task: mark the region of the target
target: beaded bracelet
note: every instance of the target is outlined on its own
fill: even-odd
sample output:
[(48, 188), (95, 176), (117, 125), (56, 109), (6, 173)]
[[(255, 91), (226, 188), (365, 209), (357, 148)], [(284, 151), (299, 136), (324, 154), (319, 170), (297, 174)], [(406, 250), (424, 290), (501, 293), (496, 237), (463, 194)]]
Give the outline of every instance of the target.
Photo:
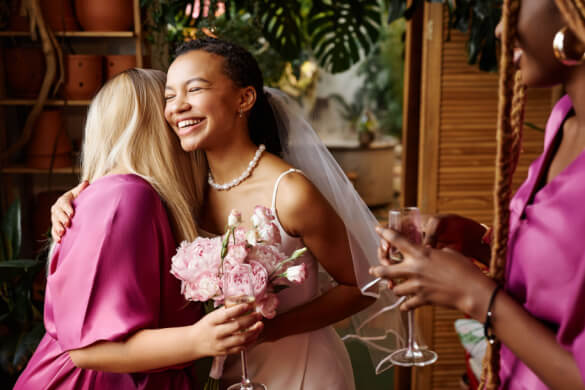
[(498, 292), (502, 286), (498, 284), (494, 289), (490, 298), (487, 311), (486, 318), (484, 324), (484, 334), (488, 342), (493, 345), (495, 342), (495, 335), (493, 334), (492, 323), (492, 319), (493, 315), (492, 308), (496, 296)]

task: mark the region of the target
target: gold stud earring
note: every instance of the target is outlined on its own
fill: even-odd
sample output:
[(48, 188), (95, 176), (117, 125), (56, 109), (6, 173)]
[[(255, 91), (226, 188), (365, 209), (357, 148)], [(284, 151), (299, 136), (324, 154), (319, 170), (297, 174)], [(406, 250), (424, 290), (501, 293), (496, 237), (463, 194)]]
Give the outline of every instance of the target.
[(556, 59), (564, 65), (569, 66), (574, 66), (582, 64), (585, 60), (585, 51), (580, 58), (576, 59), (568, 57), (565, 51), (565, 44), (567, 29), (567, 25), (558, 31), (555, 35), (553, 42), (553, 48), (554, 54)]

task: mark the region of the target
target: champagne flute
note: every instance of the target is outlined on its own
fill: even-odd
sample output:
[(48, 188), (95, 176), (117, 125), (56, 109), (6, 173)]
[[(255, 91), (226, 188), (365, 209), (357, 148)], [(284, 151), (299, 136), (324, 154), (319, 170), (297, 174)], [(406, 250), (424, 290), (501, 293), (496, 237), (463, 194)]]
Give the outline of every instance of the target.
[[(250, 264), (240, 264), (228, 273), (230, 274), (225, 275), (223, 281), (223, 290), (225, 301), (225, 306), (230, 307), (242, 303), (252, 303), (255, 301), (253, 285), (253, 274)], [(241, 351), (242, 374), (242, 378), (241, 382), (229, 386), (227, 390), (268, 390), (264, 384), (252, 382), (248, 375), (246, 353), (245, 349)]]
[[(412, 310), (407, 312), (408, 330), (408, 336), (407, 347), (399, 349), (392, 353), (389, 358), (392, 363), (399, 366), (424, 366), (432, 364), (436, 361), (438, 357), (437, 353), (427, 348), (422, 348), (415, 340), (415, 332), (414, 313)], [(402, 208), (404, 209), (392, 210), (389, 213), (389, 227), (405, 236), (411, 243), (422, 244), (422, 231), (421, 216), (418, 208), (414, 207)], [(395, 262), (403, 261), (403, 255), (395, 248), (391, 247), (389, 251), (390, 259)], [(401, 280), (396, 280), (395, 283), (400, 283)]]

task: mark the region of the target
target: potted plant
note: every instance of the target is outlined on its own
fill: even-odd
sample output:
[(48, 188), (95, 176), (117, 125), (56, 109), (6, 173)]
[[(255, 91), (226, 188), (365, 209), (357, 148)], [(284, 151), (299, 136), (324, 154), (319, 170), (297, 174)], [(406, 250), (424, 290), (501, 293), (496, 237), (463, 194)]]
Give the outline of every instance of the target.
[(44, 334), (42, 293), (39, 293), (39, 275), (43, 280), (44, 264), (40, 257), (36, 259), (25, 259), (19, 258), (22, 234), (21, 225), (21, 213), (20, 202), (17, 200), (9, 207), (0, 220), (0, 382), (6, 384), (13, 385)]

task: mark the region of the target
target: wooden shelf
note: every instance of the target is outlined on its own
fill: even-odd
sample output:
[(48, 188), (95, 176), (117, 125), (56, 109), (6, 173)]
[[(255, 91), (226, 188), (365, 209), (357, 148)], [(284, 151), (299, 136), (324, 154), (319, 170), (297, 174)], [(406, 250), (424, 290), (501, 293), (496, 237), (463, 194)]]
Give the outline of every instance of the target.
[[(91, 101), (89, 100), (60, 100), (50, 99), (45, 102), (44, 106), (88, 106)], [(36, 103), (36, 99), (10, 99), (6, 98), (4, 99), (0, 99), (0, 106), (22, 106), (33, 105)]]
[[(135, 37), (134, 31), (67, 31), (63, 32), (55, 32), (55, 35), (59, 37), (86, 38), (131, 38)], [(30, 36), (30, 33), (26, 31), (0, 31), (0, 37), (26, 37)]]
[[(43, 169), (31, 168), (24, 166), (12, 166), (0, 170), (1, 173), (10, 174), (49, 174), (49, 170)], [(69, 167), (67, 168), (57, 168), (53, 169), (52, 174), (79, 174), (80, 172), (79, 167)]]

